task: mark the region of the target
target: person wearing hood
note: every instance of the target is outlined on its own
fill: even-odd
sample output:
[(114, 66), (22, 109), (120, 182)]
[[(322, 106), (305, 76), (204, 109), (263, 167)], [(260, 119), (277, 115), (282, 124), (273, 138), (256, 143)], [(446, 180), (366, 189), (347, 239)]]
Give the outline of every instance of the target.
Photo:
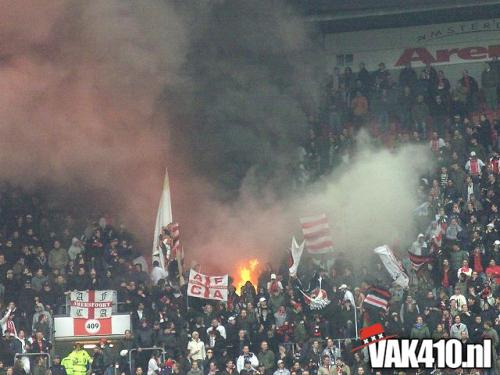
[(425, 241), (425, 237), (423, 233), (419, 234), (416, 241), (414, 241), (410, 249), (410, 252), (415, 255), (419, 256), (428, 255), (429, 252), (427, 242)]
[(431, 337), (430, 332), (428, 327), (424, 322), (422, 316), (418, 316), (416, 320), (416, 324), (413, 327), (411, 331), (410, 335), (412, 339), (427, 339)]
[(81, 241), (77, 237), (73, 237), (71, 245), (68, 250), (68, 255), (70, 260), (73, 262), (76, 260), (78, 255), (84, 251), (84, 249)]

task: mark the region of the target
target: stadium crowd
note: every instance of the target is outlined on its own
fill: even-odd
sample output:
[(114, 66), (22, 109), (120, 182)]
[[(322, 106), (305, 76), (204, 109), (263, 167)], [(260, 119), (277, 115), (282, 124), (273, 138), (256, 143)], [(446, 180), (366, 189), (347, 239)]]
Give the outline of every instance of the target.
[[(410, 279), (410, 289), (403, 290), (392, 282), (378, 258), (369, 259), (371, 267), (355, 263), (341, 250), (318, 259), (304, 254), (296, 279), (289, 277), (287, 261), (267, 266), (259, 274), (257, 286), (248, 282), (239, 291), (231, 284), (227, 303), (186, 297), (186, 285), (180, 282), (177, 259), (171, 258), (165, 271), (156, 262), (149, 273), (134, 246), (134, 239), (124, 226), (115, 227), (103, 218), (95, 217), (82, 222), (73, 214), (52, 207), (40, 196), (6, 184), (0, 185), (0, 295), (2, 303), (0, 353), (0, 374), (76, 374), (128, 374), (130, 365), (134, 374), (225, 375), (339, 375), (383, 373), (370, 369), (366, 349), (354, 353), (350, 350), (357, 345), (356, 329), (378, 321), (384, 325), (387, 334), (416, 338), (456, 338), (464, 342), (477, 342), (491, 337), (497, 354), (499, 348), (500, 310), (500, 269), (498, 153), (499, 146), (497, 108), (500, 79), (500, 61), (487, 63), (479, 81), (464, 71), (463, 77), (453, 86), (441, 70), (428, 66), (418, 72), (409, 66), (397, 72), (389, 72), (382, 62), (374, 73), (362, 65), (355, 74), (349, 67), (342, 72), (336, 68), (326, 83), (321, 107), (310, 118), (310, 130), (301, 148), (301, 162), (297, 167), (297, 185), (303, 186), (349, 161), (355, 149), (354, 135), (359, 128), (366, 128), (387, 147), (396, 148), (405, 143), (426, 143), (436, 160), (436, 168), (423, 177), (417, 192), (423, 204), (415, 211), (415, 224), (421, 231), (414, 243), (394, 245), (394, 251), (402, 260)], [(123, 339), (110, 343), (104, 338), (89, 354), (78, 344), (72, 353), (53, 353), (53, 316), (65, 313), (66, 293), (75, 290), (117, 290), (119, 311), (131, 314), (132, 328)], [(391, 291), (388, 309), (375, 309), (362, 302), (372, 286)], [(311, 293), (321, 285), (331, 302), (323, 309), (312, 310), (300, 290)], [(50, 364), (43, 358), (25, 357), (21, 354), (52, 352), (54, 360)], [(493, 370), (449, 370), (455, 374), (496, 374)], [(128, 353), (137, 349), (130, 364)], [(168, 239), (169, 227), (161, 234)]]

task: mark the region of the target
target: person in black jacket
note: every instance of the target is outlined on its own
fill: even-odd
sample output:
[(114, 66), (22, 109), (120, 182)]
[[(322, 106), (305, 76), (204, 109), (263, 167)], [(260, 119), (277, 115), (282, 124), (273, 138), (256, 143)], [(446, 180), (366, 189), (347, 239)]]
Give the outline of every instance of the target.
[(61, 358), (59, 355), (55, 355), (53, 359), (53, 364), (50, 368), (51, 374), (54, 375), (67, 375), (66, 369), (61, 364)]
[(94, 352), (92, 357), (91, 374), (94, 375), (103, 375), (106, 368), (105, 364), (104, 363), (104, 358), (102, 349), (100, 344), (97, 344), (95, 348), (94, 347)]

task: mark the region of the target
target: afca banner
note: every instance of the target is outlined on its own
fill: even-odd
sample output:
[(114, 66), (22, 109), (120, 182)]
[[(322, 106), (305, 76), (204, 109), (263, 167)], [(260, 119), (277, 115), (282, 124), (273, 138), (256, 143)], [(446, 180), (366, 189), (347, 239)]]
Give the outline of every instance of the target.
[(209, 276), (199, 273), (192, 269), (191, 268), (190, 272), (187, 292), (188, 296), (221, 301), (227, 301), (228, 293), (228, 275), (218, 276)]
[(109, 290), (97, 291), (89, 290), (91, 291), (73, 291), (70, 295), (70, 317), (77, 319), (107, 319), (111, 318), (112, 313), (113, 295), (113, 291)]

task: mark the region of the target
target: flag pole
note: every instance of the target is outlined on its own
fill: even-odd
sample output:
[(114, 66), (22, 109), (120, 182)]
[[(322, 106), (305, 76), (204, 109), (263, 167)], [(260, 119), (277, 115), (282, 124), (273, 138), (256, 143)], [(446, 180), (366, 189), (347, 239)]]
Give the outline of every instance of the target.
[(357, 308), (356, 303), (354, 307), (355, 324), (355, 331), (356, 339), (360, 338), (358, 336), (358, 327), (357, 312)]

